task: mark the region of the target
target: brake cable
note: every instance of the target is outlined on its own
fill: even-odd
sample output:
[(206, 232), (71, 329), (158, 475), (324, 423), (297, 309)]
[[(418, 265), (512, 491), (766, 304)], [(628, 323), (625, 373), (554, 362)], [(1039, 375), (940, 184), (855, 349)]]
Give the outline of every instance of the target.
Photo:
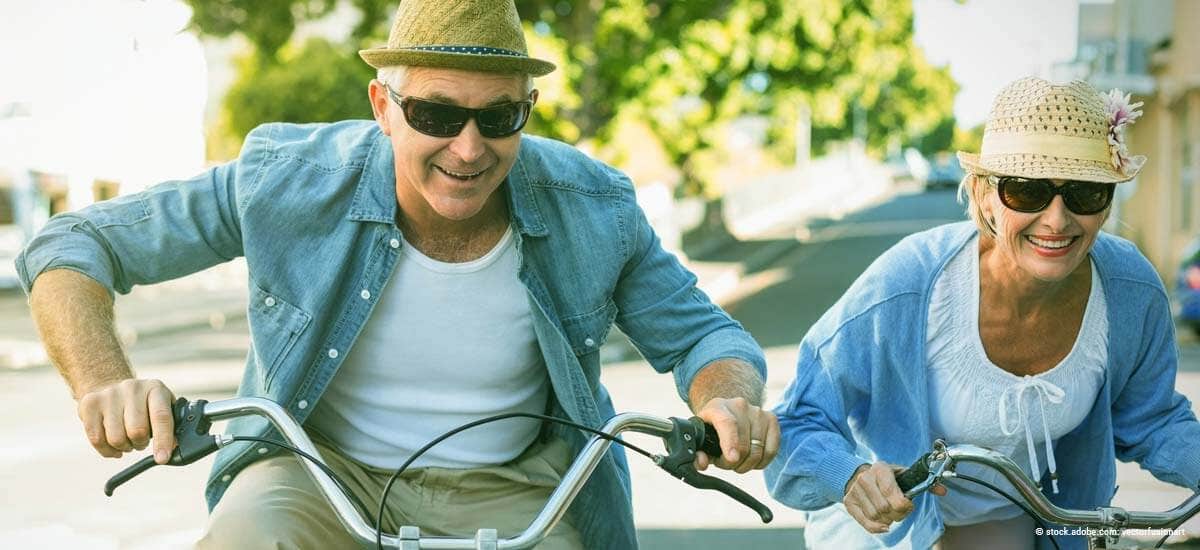
[(434, 446), (448, 438), (468, 429), (496, 421), (512, 418), (530, 418), (553, 422), (572, 427), (595, 435), (607, 440), (621, 444), (653, 460), (654, 455), (635, 445), (613, 435), (587, 426), (558, 418), (539, 414), (514, 412), (492, 416), (461, 425), (435, 438), (411, 455), (390, 477), (379, 499), (378, 515), (375, 519), (376, 549), (382, 550), (382, 518), (385, 511), (387, 497), (392, 487), (401, 474), (418, 458)]

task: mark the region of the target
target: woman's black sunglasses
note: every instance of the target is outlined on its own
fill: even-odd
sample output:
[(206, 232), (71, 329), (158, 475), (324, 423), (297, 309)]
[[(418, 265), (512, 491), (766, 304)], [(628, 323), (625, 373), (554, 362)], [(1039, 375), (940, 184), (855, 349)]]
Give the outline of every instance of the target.
[(1080, 181), (1068, 181), (1058, 187), (1049, 179), (1031, 179), (1003, 176), (988, 176), (990, 183), (997, 187), (999, 197), (1003, 205), (1012, 210), (1027, 213), (1034, 213), (1042, 211), (1051, 203), (1056, 195), (1062, 195), (1065, 206), (1076, 215), (1091, 215), (1102, 212), (1113, 200), (1115, 184)]
[(458, 135), (470, 119), (475, 119), (480, 133), (485, 138), (501, 138), (513, 135), (521, 130), (529, 118), (533, 102), (529, 100), (510, 102), (478, 109), (456, 106), (414, 97), (402, 97), (387, 84), (383, 84), (392, 101), (400, 106), (408, 125), (420, 133), (435, 137), (453, 137)]

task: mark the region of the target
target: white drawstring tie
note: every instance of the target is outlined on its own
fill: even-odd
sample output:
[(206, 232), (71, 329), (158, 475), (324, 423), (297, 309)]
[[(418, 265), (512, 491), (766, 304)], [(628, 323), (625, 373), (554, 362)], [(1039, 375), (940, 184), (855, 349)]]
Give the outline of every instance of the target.
[[(1046, 401), (1055, 404), (1062, 403), (1065, 396), (1064, 390), (1058, 386), (1043, 379), (1027, 375), (1004, 391), (1000, 397), (998, 409), (1002, 432), (1007, 436), (1014, 435), (1023, 424), (1031, 467), (1031, 472), (1040, 489), (1040, 468), (1035, 449), (1028, 416), (1023, 403), (1023, 396), (1026, 391), (1032, 389), (1038, 398), (1045, 441), (1046, 454), (1052, 485), (1053, 493), (1058, 494), (1056, 466), (1048, 424), (1046, 418)], [(1018, 425), (1009, 429), (1008, 402), (1011, 398), (1016, 402), (1017, 419)]]

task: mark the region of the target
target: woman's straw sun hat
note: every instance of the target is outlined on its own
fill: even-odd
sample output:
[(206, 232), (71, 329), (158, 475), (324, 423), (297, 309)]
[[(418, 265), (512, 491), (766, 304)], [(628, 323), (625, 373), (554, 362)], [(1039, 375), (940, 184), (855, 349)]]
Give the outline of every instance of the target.
[(555, 66), (550, 62), (529, 57), (522, 26), (513, 0), (402, 0), (386, 47), (367, 49), (359, 52), (364, 61), (376, 68), (399, 65), (447, 68), (477, 71), (525, 73), (534, 76), (542, 76), (554, 70)]
[(1066, 84), (1054, 84), (1035, 77), (1026, 77), (1009, 84), (997, 96), (986, 124), (980, 154), (958, 151), (958, 157), (965, 169), (973, 174), (1073, 180), (1109, 183), (1125, 182), (1135, 178), (1145, 161), (1145, 156), (1130, 156), (1125, 145), (1124, 128), (1139, 116), (1141, 103), (1129, 105), (1129, 97), (1115, 90), (1104, 96), (1085, 82), (1077, 80)]

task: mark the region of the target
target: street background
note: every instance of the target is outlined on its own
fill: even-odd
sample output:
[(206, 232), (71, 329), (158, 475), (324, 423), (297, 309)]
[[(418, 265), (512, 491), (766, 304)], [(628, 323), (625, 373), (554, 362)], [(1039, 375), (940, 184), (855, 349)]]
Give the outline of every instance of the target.
[[(155, 468), (121, 488), (111, 499), (101, 494), (104, 480), (142, 455), (113, 460), (99, 458), (85, 442), (66, 388), (52, 368), (32, 360), (22, 368), (0, 369), (0, 431), (8, 442), (0, 451), (0, 485), (5, 486), (4, 514), (0, 515), (0, 547), (185, 548), (198, 534), (206, 518), (201, 492), (211, 458), (187, 468)], [(951, 190), (926, 191), (903, 183), (869, 199), (835, 218), (821, 216), (800, 217), (713, 249), (706, 260), (693, 260), (688, 264), (704, 277), (701, 282), (765, 346), (769, 368), (767, 403), (775, 403), (792, 377), (799, 339), (816, 319), (878, 254), (907, 234), (964, 217)], [(231, 396), (239, 379), (248, 341), (238, 264), (230, 264), (210, 273), (139, 290), (118, 301), (118, 324), (130, 345), (130, 355), (141, 376), (163, 379), (178, 395), (212, 400)], [(646, 548), (722, 548), (734, 542), (760, 548), (801, 548), (801, 514), (769, 500), (761, 474), (718, 474), (768, 503), (777, 515), (773, 524), (762, 526), (752, 512), (716, 493), (699, 492), (665, 475), (651, 463), (633, 455), (630, 460), (634, 483), (634, 510), (641, 540)], [(609, 359), (601, 378), (613, 394), (618, 411), (643, 411), (662, 415), (687, 416), (669, 376), (658, 375), (642, 361), (630, 358), (629, 346), (616, 334), (603, 351)], [(1116, 504), (1139, 510), (1165, 510), (1184, 500), (1189, 492), (1156, 480), (1135, 465), (1119, 464)], [(1200, 346), (1188, 331), (1179, 331), (1181, 356), (1177, 387), (1195, 403), (1200, 402)], [(16, 335), (21, 344), (33, 348), (36, 336), (21, 294), (0, 295), (6, 335)], [(1182, 526), (1190, 533), (1200, 533), (1200, 517)]]
[[(977, 151), (991, 100), (1004, 84), (1028, 74), (1058, 81), (1083, 78), (1100, 90), (1121, 88), (1143, 104), (1144, 114), (1127, 135), (1130, 149), (1151, 159), (1137, 180), (1119, 186), (1107, 230), (1132, 240), (1151, 261), (1173, 293), (1200, 223), (1200, 0), (835, 0), (676, 2), (660, 0), (516, 0), (533, 56), (554, 61), (559, 70), (534, 82), (542, 93), (526, 131), (567, 142), (632, 176), (640, 203), (665, 245), (699, 276), (700, 286), (746, 326), (768, 353), (768, 402), (773, 404), (792, 377), (798, 341), (871, 261), (905, 235), (965, 217), (952, 191), (962, 175), (953, 151)], [(187, 468), (157, 468), (105, 498), (103, 480), (139, 457), (103, 460), (85, 443), (71, 398), (43, 352), (16, 280), (13, 258), (50, 216), (196, 173), (236, 157), (246, 132), (264, 121), (315, 122), (371, 117), (364, 90), (373, 73), (355, 52), (385, 43), (396, 0), (0, 0), (0, 437), (0, 548), (184, 548), (195, 539), (205, 520), (202, 489), (211, 459)], [(237, 260), (183, 279), (137, 289), (117, 301), (118, 328), (139, 375), (163, 380), (180, 395), (211, 400), (233, 395), (247, 351), (245, 264)], [(775, 504), (776, 521), (769, 526), (719, 494), (695, 491), (631, 456), (638, 535), (646, 548), (801, 548), (801, 514)], [(615, 329), (602, 350), (604, 379), (619, 409), (686, 416), (668, 376), (655, 376)], [(1134, 465), (1120, 464), (1118, 506), (1163, 511), (1182, 501), (1188, 492), (1157, 481)], [(1178, 390), (1200, 401), (1200, 348), (1190, 326), (1180, 325)], [(769, 503), (760, 473), (722, 475)], [(1199, 266), (1188, 290), (1200, 294)], [(1200, 519), (1183, 526), (1200, 536)]]

